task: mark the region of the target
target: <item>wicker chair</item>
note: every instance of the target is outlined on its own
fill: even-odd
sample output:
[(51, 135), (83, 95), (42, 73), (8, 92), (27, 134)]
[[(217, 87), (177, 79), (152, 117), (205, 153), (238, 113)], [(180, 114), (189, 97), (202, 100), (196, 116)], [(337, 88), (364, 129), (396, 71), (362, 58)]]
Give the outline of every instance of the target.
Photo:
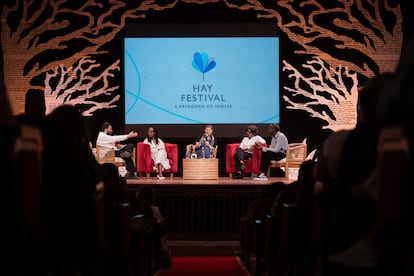
[(274, 160), (271, 161), (268, 168), (267, 175), (270, 175), (270, 169), (273, 168), (284, 168), (285, 175), (285, 179), (289, 179), (289, 168), (299, 168), (302, 163), (306, 160), (307, 154), (307, 144), (305, 143), (290, 143), (288, 146), (287, 152), (286, 154), (286, 158), (283, 159), (278, 161)]
[(118, 157), (115, 156), (115, 150), (112, 148), (105, 147), (103, 146), (98, 146), (97, 144), (96, 149), (96, 158), (99, 164), (108, 163), (112, 163), (118, 166), (118, 167), (122, 166), (126, 166), (126, 164), (124, 160), (122, 158)]

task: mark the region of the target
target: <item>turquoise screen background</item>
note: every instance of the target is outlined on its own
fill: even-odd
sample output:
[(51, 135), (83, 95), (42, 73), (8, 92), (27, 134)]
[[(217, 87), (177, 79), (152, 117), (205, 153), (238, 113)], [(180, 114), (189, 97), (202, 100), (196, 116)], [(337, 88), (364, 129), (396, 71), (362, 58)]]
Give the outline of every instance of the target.
[(173, 38), (163, 37), (126, 37), (124, 41), (125, 111), (125, 124), (234, 124), (279, 122), (279, 37), (178, 37)]

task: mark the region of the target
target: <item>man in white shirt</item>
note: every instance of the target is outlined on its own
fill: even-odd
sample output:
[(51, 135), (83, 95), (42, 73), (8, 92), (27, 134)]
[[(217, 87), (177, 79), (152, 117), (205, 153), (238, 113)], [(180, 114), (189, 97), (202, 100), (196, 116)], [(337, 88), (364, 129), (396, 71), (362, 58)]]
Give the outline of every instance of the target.
[(134, 131), (129, 132), (128, 134), (120, 135), (112, 135), (113, 131), (112, 126), (109, 122), (104, 122), (96, 140), (96, 145), (115, 149), (115, 156), (120, 157), (125, 160), (126, 164), (126, 168), (128, 172), (127, 177), (131, 177), (135, 176), (135, 167), (132, 158), (133, 144), (129, 143), (123, 146), (120, 142), (128, 139), (137, 137), (138, 133)]
[(246, 132), (247, 136), (243, 138), (240, 144), (235, 153), (234, 158), (236, 162), (236, 174), (232, 178), (239, 179), (243, 178), (244, 160), (251, 158), (252, 156), (253, 149), (259, 145), (265, 144), (266, 142), (258, 133), (258, 128), (254, 125), (248, 125)]
[(271, 160), (276, 160), (278, 161), (286, 157), (286, 153), (288, 146), (288, 140), (284, 133), (280, 132), (280, 126), (277, 124), (269, 124), (268, 131), (271, 135), (271, 142), (269, 147), (263, 147), (259, 144), (257, 148), (261, 148), (262, 152), (260, 166), (260, 173), (256, 179), (261, 180), (266, 180), (267, 178), (266, 173)]

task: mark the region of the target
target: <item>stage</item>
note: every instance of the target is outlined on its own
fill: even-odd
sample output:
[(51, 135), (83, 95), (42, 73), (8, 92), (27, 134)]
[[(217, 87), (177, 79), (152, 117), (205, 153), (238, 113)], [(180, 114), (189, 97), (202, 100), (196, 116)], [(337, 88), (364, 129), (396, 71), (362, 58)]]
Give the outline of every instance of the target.
[(270, 177), (267, 181), (261, 180), (255, 180), (251, 177), (245, 177), (242, 179), (232, 179), (229, 177), (220, 177), (214, 180), (200, 180), (184, 179), (181, 177), (175, 177), (171, 178), (166, 176), (164, 180), (160, 180), (155, 177), (145, 178), (147, 177), (127, 179), (128, 186), (143, 185), (154, 185), (158, 186), (169, 185), (223, 185), (231, 185), (232, 187), (240, 185), (244, 186), (247, 185), (253, 185), (257, 186), (268, 185), (278, 181), (282, 182), (286, 184), (290, 183), (295, 180), (291, 178), (288, 180), (284, 178)]
[(127, 185), (129, 190), (133, 192), (143, 185), (149, 185), (154, 188), (156, 195), (156, 203), (160, 208), (162, 215), (170, 221), (172, 228), (170, 239), (181, 240), (238, 240), (239, 218), (245, 214), (251, 202), (260, 197), (262, 189), (271, 184), (278, 181), (288, 184), (296, 180), (272, 177), (265, 181), (261, 180), (255, 180), (249, 176), (242, 179), (232, 179), (228, 177), (220, 177), (216, 180), (187, 180), (180, 177), (167, 178), (164, 180), (160, 180), (155, 177), (146, 178), (127, 179)]

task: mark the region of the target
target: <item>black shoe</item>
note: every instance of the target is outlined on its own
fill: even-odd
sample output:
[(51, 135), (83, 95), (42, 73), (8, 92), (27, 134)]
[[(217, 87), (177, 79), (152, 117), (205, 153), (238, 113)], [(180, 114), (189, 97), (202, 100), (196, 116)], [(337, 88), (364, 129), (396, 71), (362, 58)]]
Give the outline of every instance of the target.
[(234, 174), (232, 178), (235, 179), (243, 179), (243, 177), (242, 173), (238, 172), (235, 174)]
[(138, 178), (133, 172), (132, 174), (129, 172), (127, 172), (125, 176), (125, 178), (130, 179), (134, 179)]

